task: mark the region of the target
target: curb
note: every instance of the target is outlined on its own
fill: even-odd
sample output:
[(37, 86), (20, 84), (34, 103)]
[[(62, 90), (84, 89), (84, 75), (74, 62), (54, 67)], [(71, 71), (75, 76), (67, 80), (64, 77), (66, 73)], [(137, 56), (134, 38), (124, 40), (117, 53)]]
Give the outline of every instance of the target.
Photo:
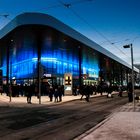
[(98, 124), (92, 128), (86, 131), (86, 132), (75, 138), (72, 140), (81, 140), (82, 139), (93, 132), (94, 131), (103, 125), (113, 117), (116, 113), (115, 111), (114, 113), (113, 113), (109, 115), (108, 115), (106, 119), (102, 121)]
[(103, 125), (113, 117), (122, 107), (123, 106), (116, 108), (112, 113), (107, 116), (107, 118), (102, 121), (92, 128), (88, 130), (82, 134), (72, 140), (81, 140), (88, 135), (89, 135), (94, 131)]

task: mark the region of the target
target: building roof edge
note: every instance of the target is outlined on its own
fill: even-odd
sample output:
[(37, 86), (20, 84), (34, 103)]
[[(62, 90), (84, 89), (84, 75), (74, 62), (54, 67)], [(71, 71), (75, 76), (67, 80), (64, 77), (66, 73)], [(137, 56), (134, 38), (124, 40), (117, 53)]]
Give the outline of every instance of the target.
[[(16, 28), (23, 25), (28, 25), (32, 24), (39, 25), (46, 25), (51, 27), (73, 38), (92, 48), (101, 53), (118, 62), (125, 66), (130, 68), (131, 70), (131, 65), (130, 65), (126, 62), (121, 59), (110, 52), (104, 48), (88, 38), (70, 27), (53, 17), (49, 15), (41, 13), (24, 13), (22, 14), (21, 14), (16, 17), (3, 28), (0, 31), (0, 39), (7, 35), (9, 33)], [(136, 71), (137, 73), (137, 69), (133, 69)]]

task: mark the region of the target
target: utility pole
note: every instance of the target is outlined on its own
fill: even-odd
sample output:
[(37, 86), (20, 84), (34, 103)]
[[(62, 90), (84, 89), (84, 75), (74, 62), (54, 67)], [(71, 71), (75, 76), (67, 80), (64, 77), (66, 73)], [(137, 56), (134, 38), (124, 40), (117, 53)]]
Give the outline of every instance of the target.
[(128, 44), (130, 45), (126, 45), (122, 47), (126, 48), (130, 48), (131, 52), (131, 58), (132, 72), (132, 77), (131, 75), (132, 83), (132, 88), (133, 102), (133, 111), (135, 111), (135, 98), (134, 85), (134, 70), (133, 57), (133, 49), (132, 44)]

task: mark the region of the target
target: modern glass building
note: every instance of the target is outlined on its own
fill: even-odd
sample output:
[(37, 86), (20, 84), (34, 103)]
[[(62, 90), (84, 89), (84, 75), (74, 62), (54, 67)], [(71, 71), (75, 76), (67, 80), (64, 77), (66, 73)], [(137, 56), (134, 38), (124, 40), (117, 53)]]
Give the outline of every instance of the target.
[[(62, 85), (64, 84), (64, 74), (69, 73), (72, 75), (72, 80), (73, 85), (92, 84), (98, 83), (100, 81), (104, 81), (108, 82), (112, 84), (126, 84), (128, 80), (128, 77), (131, 73), (131, 66), (97, 44), (81, 34), (56, 19), (48, 15), (39, 13), (25, 13), (18, 16), (0, 31), (0, 68), (3, 74), (3, 83), (7, 83), (11, 80), (17, 84), (33, 83), (41, 78), (43, 82), (48, 81), (52, 84), (56, 83)], [(137, 72), (136, 68), (134, 72)]]

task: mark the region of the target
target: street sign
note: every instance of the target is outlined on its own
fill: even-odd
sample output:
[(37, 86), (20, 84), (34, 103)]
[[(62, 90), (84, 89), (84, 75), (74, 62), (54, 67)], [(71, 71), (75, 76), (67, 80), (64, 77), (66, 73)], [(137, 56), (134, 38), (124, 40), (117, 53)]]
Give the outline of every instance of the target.
[(65, 73), (64, 76), (64, 85), (65, 89), (64, 87), (65, 91), (65, 94), (72, 94), (72, 74), (70, 73)]

